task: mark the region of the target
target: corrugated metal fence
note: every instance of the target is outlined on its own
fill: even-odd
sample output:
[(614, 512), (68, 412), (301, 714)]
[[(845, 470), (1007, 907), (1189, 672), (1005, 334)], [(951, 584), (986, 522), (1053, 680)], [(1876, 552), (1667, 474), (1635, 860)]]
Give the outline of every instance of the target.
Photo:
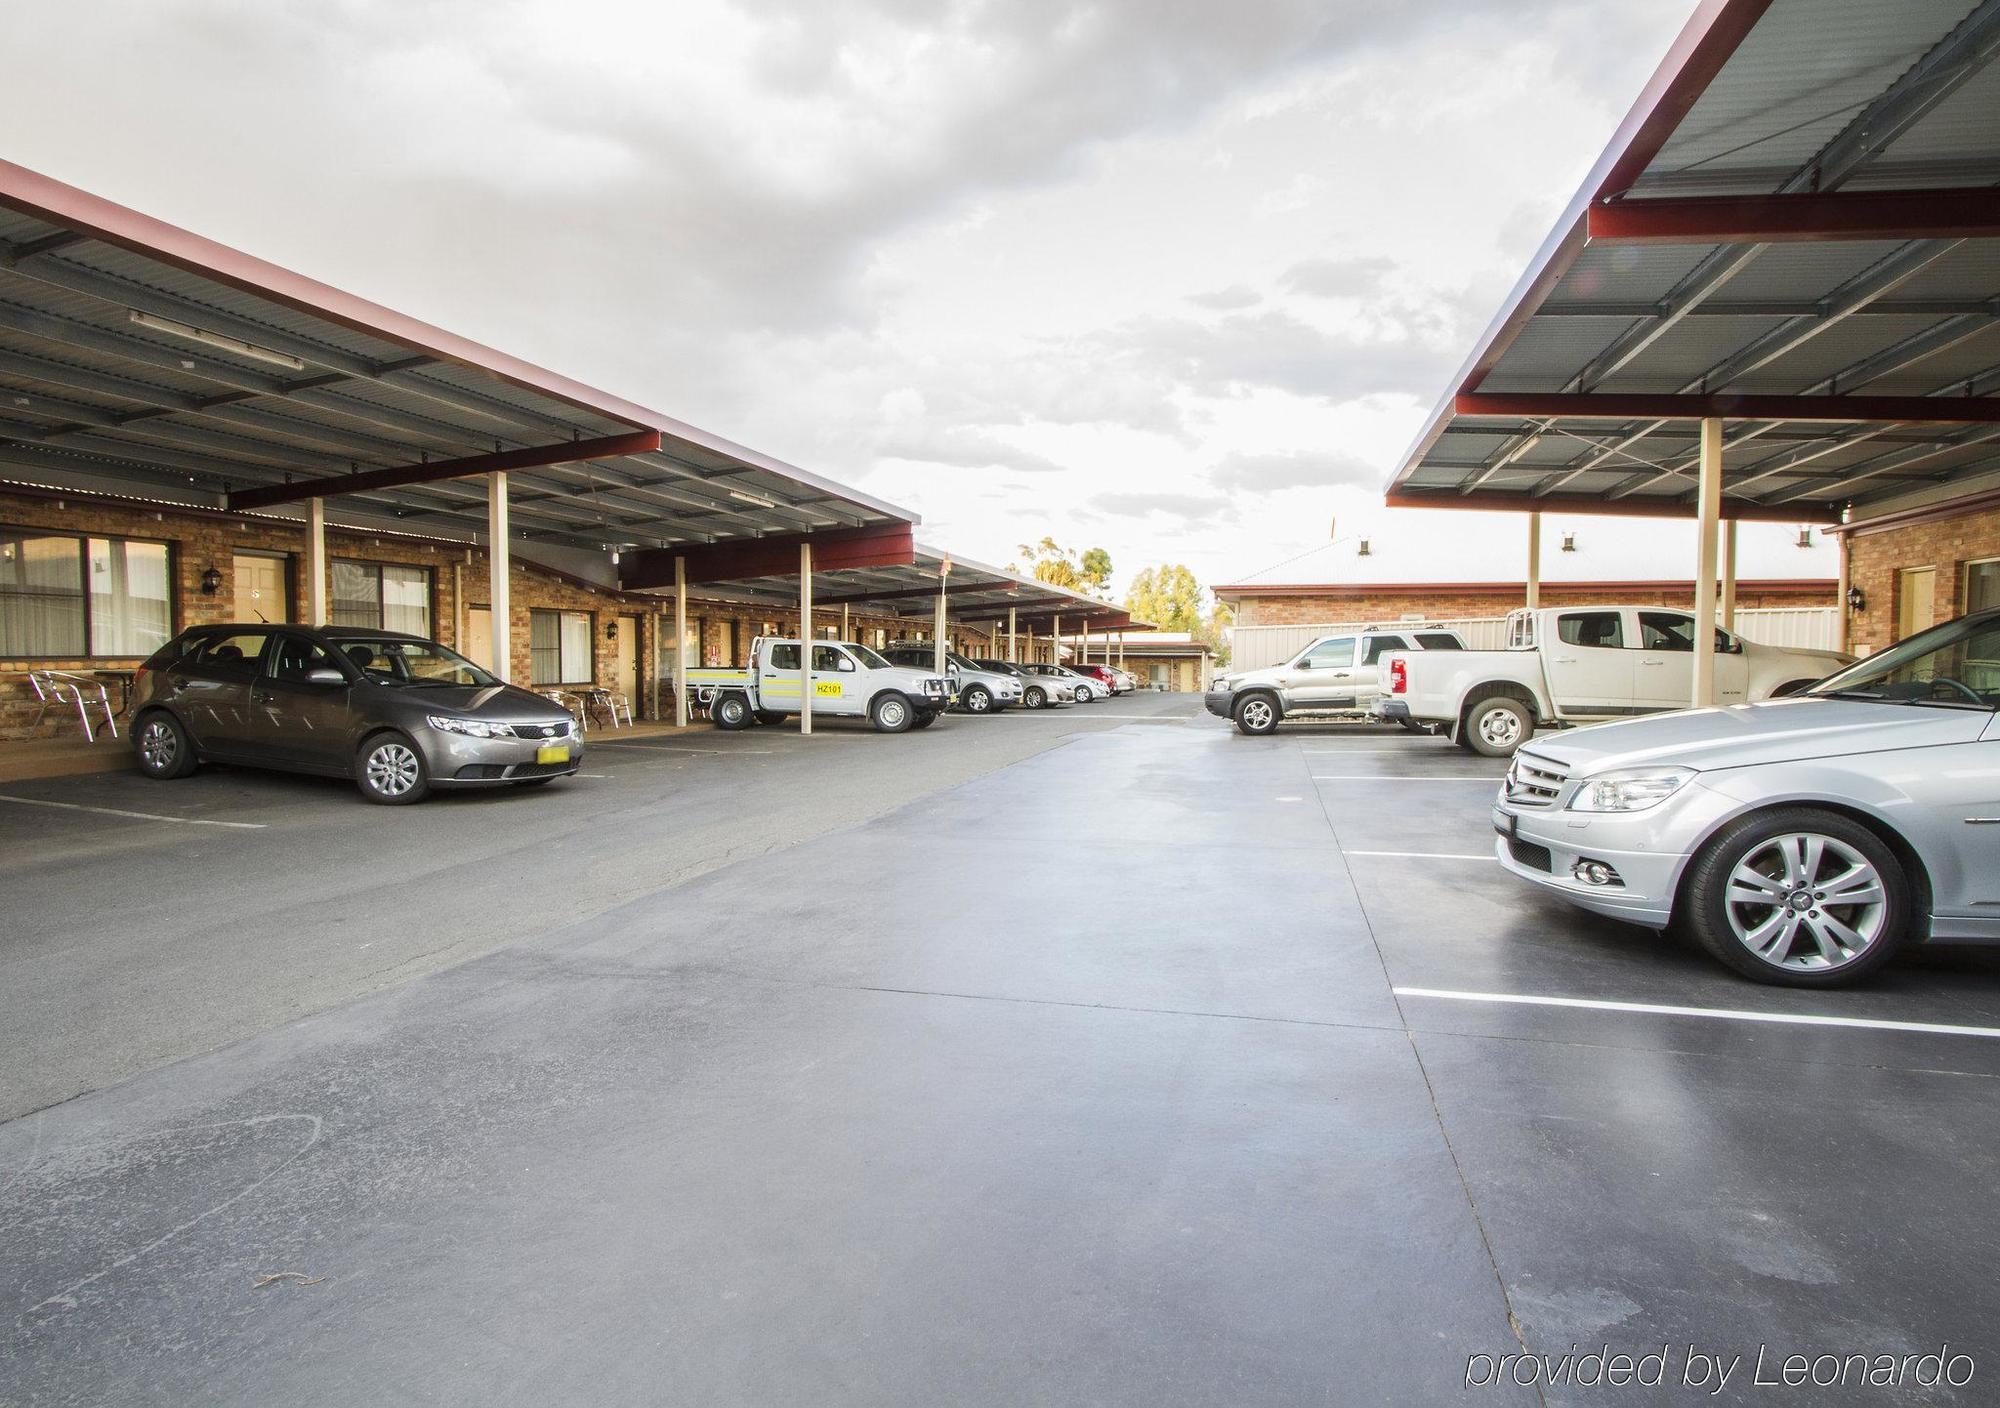
[[(1408, 623), (1369, 622), (1233, 627), (1231, 670), (1255, 669), (1288, 661), (1307, 645), (1320, 637), (1367, 629), (1409, 629)], [(1746, 639), (1765, 644), (1806, 649), (1836, 650), (1838, 624), (1834, 607), (1738, 610), (1735, 630)], [(1506, 646), (1506, 617), (1452, 618), (1425, 624), (1458, 631), (1472, 649), (1500, 649)]]

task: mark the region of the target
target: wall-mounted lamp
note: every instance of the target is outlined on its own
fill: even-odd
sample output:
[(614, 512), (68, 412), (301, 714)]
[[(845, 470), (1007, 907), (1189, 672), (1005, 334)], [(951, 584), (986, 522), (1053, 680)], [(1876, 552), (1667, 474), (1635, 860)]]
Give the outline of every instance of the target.
[(1813, 545), (1812, 532), (1810, 526), (1801, 526), (1796, 546), (1802, 549), (1810, 549)]
[(222, 583), (222, 574), (215, 568), (211, 566), (203, 574), (200, 580), (200, 589), (204, 595), (213, 596), (218, 592)]
[(614, 621), (607, 623), (605, 630), (605, 635), (607, 640), (616, 640), (618, 633), (618, 623)]
[(1861, 586), (1849, 586), (1846, 599), (1848, 607), (1855, 612), (1863, 612), (1866, 608), (1866, 598)]
[(1357, 557), (1366, 557), (1372, 555), (1372, 550), (1369, 538), (1364, 537), (1359, 539), (1357, 550)]
[(1575, 532), (1565, 532), (1560, 551), (1571, 553), (1577, 551)]

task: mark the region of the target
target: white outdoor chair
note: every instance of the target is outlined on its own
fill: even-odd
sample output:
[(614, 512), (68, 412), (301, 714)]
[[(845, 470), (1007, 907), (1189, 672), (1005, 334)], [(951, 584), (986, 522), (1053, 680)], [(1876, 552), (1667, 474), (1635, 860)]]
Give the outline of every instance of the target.
[(568, 692), (555, 689), (545, 689), (538, 691), (546, 698), (562, 706), (577, 722), (580, 733), (588, 731), (588, 710), (573, 701)]
[(103, 709), (105, 726), (113, 738), (118, 737), (116, 722), (104, 682), (95, 678), (56, 670), (40, 670), (27, 673), (30, 683), (42, 705), (30, 727), (30, 732), (39, 725), (51, 705), (67, 703), (74, 704), (87, 741), (95, 742), (95, 737), (88, 706), (94, 702)]

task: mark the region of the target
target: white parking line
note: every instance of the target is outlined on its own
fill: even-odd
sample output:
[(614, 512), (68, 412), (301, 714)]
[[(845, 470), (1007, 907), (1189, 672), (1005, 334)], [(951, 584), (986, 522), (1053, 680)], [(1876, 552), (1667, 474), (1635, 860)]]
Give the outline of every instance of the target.
[(1475, 783), (1492, 786), (1503, 780), (1501, 775), (1465, 776), (1353, 774), (1347, 775), (1327, 775), (1313, 774), (1311, 780), (1407, 781)]
[(1458, 1001), (1558, 1007), (1807, 1026), (1822, 1026), (1994, 1038), (2000, 1038), (2000, 1028), (1850, 1017), (1774, 1013), (1752, 1010), (1720, 1009), (1544, 996), (1396, 987), (1391, 990), (1399, 997), (1418, 997)]
[(265, 824), (180, 817), (30, 798), (0, 793), (0, 800), (25, 805), (92, 813), (135, 819), (183, 824), (204, 825), (238, 829), (267, 829)]
[(769, 754), (775, 751), (770, 749), (703, 748), (666, 744), (656, 744), (641, 740), (605, 740), (589, 742), (586, 748), (633, 748), (651, 752), (681, 753), (691, 755)]
[(1473, 861), (1493, 861), (1496, 857), (1491, 853), (1441, 853), (1364, 850), (1345, 850), (1345, 855), (1371, 857), (1411, 858)]

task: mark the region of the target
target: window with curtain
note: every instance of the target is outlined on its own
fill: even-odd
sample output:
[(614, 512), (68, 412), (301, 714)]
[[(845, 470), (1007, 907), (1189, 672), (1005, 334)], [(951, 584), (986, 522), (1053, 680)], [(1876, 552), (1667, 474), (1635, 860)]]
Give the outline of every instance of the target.
[(50, 659), (94, 657), (127, 659), (148, 656), (172, 636), (172, 607), (168, 547), (165, 543), (0, 530), (0, 656)]
[(530, 612), (531, 683), (538, 685), (579, 685), (594, 683), (593, 644), (593, 616), (586, 612), (567, 612), (537, 609)]
[(428, 568), (337, 559), (332, 562), (332, 624), (380, 628), (431, 637), (431, 574)]

